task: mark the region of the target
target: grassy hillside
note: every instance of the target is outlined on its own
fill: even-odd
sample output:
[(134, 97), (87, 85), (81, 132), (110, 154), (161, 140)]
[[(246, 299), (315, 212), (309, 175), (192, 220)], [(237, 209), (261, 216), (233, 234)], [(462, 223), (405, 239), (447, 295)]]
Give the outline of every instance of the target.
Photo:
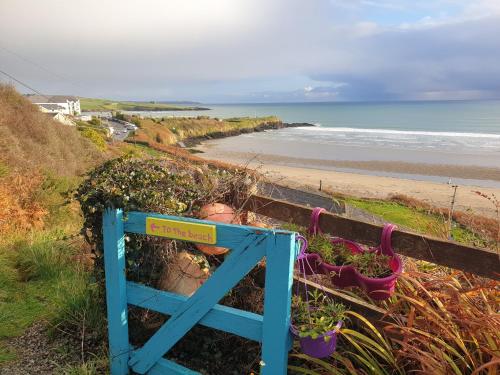
[[(82, 224), (79, 206), (68, 199), (80, 180), (79, 174), (105, 159), (104, 155), (74, 127), (65, 126), (53, 121), (9, 86), (0, 85), (0, 328), (0, 373), (66, 373), (66, 369), (58, 368), (58, 363), (77, 363), (82, 359), (86, 362), (88, 349), (85, 343), (83, 358), (80, 349), (71, 351), (73, 340), (78, 340), (81, 325), (87, 329), (93, 325), (97, 335), (104, 319), (101, 308), (96, 309), (91, 297), (96, 289), (91, 280), (91, 274), (79, 260), (88, 259), (88, 252), (79, 233)], [(32, 339), (23, 340), (17, 337), (26, 334)]]
[(87, 140), (81, 137), (78, 131), (73, 127), (60, 124), (39, 111), (37, 107), (16, 92), (12, 86), (0, 85), (0, 162), (9, 169), (22, 170), (32, 169), (41, 170), (49, 170), (54, 173), (64, 175), (75, 175), (83, 172), (91, 165), (99, 161), (101, 155), (94, 146)]
[(82, 111), (161, 111), (172, 110), (170, 111), (179, 110), (194, 110), (207, 109), (207, 108), (195, 106), (185, 106), (173, 104), (158, 103), (142, 102), (118, 101), (106, 99), (86, 98), (80, 98), (80, 102)]
[(272, 127), (280, 127), (281, 121), (275, 116), (256, 118), (237, 118), (221, 120), (200, 116), (196, 118), (173, 118), (153, 119), (149, 118), (140, 120), (139, 127), (132, 139), (139, 141), (152, 141), (158, 143), (169, 145), (188, 139), (199, 138), (228, 136), (256, 130), (261, 127), (269, 125)]

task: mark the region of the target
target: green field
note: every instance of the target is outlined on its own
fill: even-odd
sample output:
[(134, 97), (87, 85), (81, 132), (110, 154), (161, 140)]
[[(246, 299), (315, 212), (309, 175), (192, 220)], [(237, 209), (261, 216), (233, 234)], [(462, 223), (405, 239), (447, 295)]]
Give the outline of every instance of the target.
[(196, 106), (186, 106), (171, 104), (149, 102), (129, 101), (118, 101), (107, 99), (85, 98), (80, 98), (81, 111), (162, 111), (171, 110), (175, 111), (188, 110), (199, 110), (208, 109), (208, 108)]

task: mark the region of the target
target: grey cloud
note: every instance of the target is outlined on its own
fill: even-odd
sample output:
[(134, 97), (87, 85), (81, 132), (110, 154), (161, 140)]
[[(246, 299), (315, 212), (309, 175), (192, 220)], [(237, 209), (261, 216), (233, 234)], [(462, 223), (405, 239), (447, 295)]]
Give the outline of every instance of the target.
[[(83, 7), (70, 2), (51, 0), (36, 2), (3, 0), (0, 5), (0, 45), (13, 50), (57, 74), (52, 75), (33, 66), (0, 49), (0, 66), (17, 77), (48, 93), (70, 93), (92, 96), (145, 99), (189, 99), (205, 101), (290, 101), (313, 100), (386, 100), (434, 98), (500, 97), (500, 15), (487, 18), (462, 19), (429, 27), (385, 28), (372, 23), (356, 21), (352, 13), (345, 15), (339, 1), (265, 0), (201, 0), (196, 2), (147, 0), (140, 2), (125, 0), (118, 3), (88, 0)], [(290, 82), (300, 80), (308, 83), (291, 87)], [(366, 5), (366, 1), (357, 1), (356, 7)], [(384, 1), (389, 10), (393, 1)], [(304, 90), (305, 85), (311, 85), (311, 90)]]

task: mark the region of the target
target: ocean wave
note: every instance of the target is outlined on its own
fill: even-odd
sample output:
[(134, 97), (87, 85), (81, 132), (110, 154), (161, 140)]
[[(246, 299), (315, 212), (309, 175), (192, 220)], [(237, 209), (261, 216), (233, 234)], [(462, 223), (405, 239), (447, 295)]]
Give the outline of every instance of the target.
[(500, 134), (486, 133), (451, 132), (420, 131), (406, 130), (373, 129), (362, 128), (328, 127), (315, 126), (313, 127), (299, 127), (294, 129), (301, 130), (307, 130), (317, 132), (346, 133), (369, 133), (374, 134), (397, 135), (412, 135), (431, 136), (454, 137), (481, 138), (500, 139)]

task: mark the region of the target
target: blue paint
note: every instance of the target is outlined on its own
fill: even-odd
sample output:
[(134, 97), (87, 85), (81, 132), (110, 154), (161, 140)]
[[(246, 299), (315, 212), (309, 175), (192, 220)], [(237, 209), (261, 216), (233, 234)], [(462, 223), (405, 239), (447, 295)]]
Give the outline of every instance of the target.
[(293, 270), (295, 258), (295, 235), (290, 233), (279, 233), (273, 237), (269, 244), (266, 255), (266, 268), (264, 302), (264, 313), (262, 347), (262, 360), (261, 375), (282, 375), (287, 373), (288, 353), (290, 342), (290, 322), (291, 298), (293, 279)]
[(112, 375), (122, 375), (130, 373), (128, 365), (129, 355), (128, 324), (126, 289), (125, 260), (125, 248), (123, 218), (123, 214), (121, 210), (108, 210), (104, 212), (103, 221), (104, 245), (104, 256), (106, 280), (106, 294), (108, 325), (110, 366)]
[[(222, 305), (216, 304), (211, 309), (198, 323), (208, 327), (217, 329), (243, 337), (254, 341), (261, 342), (262, 336), (262, 328), (263, 316), (258, 314)], [(127, 295), (128, 303), (137, 306), (168, 315), (173, 315), (189, 298), (185, 296), (169, 292), (157, 290), (140, 284), (128, 281), (127, 284)]]
[[(121, 210), (106, 210), (104, 217), (104, 245), (111, 367), (112, 375), (128, 374), (130, 368), (140, 374), (179, 374), (192, 375), (198, 373), (162, 358), (196, 323), (242, 336), (262, 343), (263, 359), (262, 375), (279, 375), (286, 374), (288, 350), (290, 346), (290, 304), (295, 254), (295, 234), (291, 232), (217, 223), (200, 220), (149, 213), (129, 212), (124, 224)], [(232, 251), (215, 273), (189, 298), (126, 281), (124, 231), (134, 233), (145, 234), (146, 217), (153, 217), (188, 222), (217, 225), (217, 246), (230, 247)], [(216, 304), (221, 298), (243, 278), (265, 255), (267, 258), (264, 316)], [(170, 319), (155, 333), (143, 347), (130, 353), (129, 348), (127, 318), (127, 303), (170, 315)]]

